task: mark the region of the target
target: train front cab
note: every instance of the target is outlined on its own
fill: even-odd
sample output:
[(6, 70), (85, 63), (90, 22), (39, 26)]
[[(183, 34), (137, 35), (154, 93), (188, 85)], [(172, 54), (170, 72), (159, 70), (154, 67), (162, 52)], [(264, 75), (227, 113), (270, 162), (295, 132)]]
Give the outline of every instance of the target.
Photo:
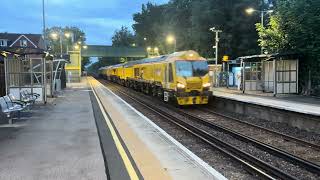
[[(204, 60), (195, 61), (185, 60), (178, 60), (176, 61), (167, 63), (165, 69), (164, 87), (164, 101), (168, 101), (173, 100), (179, 105), (192, 105), (207, 104), (212, 93), (209, 90), (210, 86), (207, 62)], [(196, 66), (198, 65), (198, 68), (194, 69), (189, 69)]]

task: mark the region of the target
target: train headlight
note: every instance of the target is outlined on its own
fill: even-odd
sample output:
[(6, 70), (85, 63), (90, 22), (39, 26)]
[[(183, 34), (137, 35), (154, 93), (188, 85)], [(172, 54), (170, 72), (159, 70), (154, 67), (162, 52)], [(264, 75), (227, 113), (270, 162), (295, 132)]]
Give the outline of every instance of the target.
[(184, 87), (185, 89), (185, 85), (181, 83), (177, 83), (177, 88), (183, 89)]
[(206, 88), (211, 86), (211, 83), (207, 83), (203, 84), (203, 87)]

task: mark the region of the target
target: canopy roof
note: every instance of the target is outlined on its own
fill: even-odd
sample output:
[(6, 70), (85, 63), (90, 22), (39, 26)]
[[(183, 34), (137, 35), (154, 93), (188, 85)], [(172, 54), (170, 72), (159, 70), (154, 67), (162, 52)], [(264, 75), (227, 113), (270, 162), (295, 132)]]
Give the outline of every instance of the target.
[(0, 47), (0, 55), (3, 56), (11, 55), (20, 56), (35, 54), (36, 55), (43, 55), (47, 53), (44, 50), (36, 48), (29, 48), (13, 47)]
[(239, 57), (235, 60), (239, 60), (245, 62), (256, 62), (265, 61), (276, 60), (280, 60), (286, 58), (288, 60), (292, 59), (293, 60), (299, 59), (300, 55), (296, 53), (274, 53), (276, 54), (260, 55), (255, 55)]

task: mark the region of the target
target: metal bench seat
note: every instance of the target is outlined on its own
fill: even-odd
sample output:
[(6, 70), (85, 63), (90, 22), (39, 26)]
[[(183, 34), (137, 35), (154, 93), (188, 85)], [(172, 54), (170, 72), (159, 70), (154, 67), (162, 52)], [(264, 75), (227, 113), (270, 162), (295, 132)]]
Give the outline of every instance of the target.
[(5, 96), (3, 97), (8, 105), (8, 107), (12, 107), (17, 108), (22, 107), (20, 108), (25, 108), (29, 105), (28, 104), (19, 100), (15, 100), (16, 98), (11, 94), (7, 96)]
[(17, 104), (16, 104), (12, 102), (7, 102), (6, 99), (8, 99), (8, 96), (4, 96), (6, 97), (0, 97), (0, 101), (1, 111), (6, 115), (9, 120), (9, 124), (12, 124), (12, 119), (15, 114), (18, 113), (18, 120), (20, 117), (20, 112), (26, 108), (21, 105)]
[(31, 93), (26, 90), (22, 90), (21, 93), (22, 93), (26, 96), (27, 96), (31, 98), (38, 99), (40, 96), (40, 94), (36, 93)]
[(10, 94), (8, 96), (13, 103), (19, 104), (25, 106), (29, 106), (32, 104), (28, 101), (20, 100), (15, 97), (14, 95)]
[(21, 96), (20, 100), (27, 103), (34, 104), (36, 100), (40, 97), (40, 95), (36, 93), (30, 93), (26, 90), (22, 90), (21, 92), (20, 90), (20, 96)]

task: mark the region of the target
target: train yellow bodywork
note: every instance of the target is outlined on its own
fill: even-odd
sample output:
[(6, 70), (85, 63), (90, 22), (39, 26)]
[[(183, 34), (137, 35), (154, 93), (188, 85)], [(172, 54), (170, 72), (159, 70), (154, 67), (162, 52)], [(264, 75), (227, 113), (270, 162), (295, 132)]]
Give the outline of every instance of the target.
[(113, 81), (131, 88), (156, 96), (163, 98), (164, 101), (174, 101), (180, 105), (207, 104), (212, 93), (208, 90), (211, 86), (208, 71), (208, 66), (206, 60), (200, 56), (196, 51), (183, 51), (168, 55), (154, 58), (150, 58), (136, 61), (132, 61), (124, 64), (106, 67), (99, 73), (103, 73), (103, 76)]

